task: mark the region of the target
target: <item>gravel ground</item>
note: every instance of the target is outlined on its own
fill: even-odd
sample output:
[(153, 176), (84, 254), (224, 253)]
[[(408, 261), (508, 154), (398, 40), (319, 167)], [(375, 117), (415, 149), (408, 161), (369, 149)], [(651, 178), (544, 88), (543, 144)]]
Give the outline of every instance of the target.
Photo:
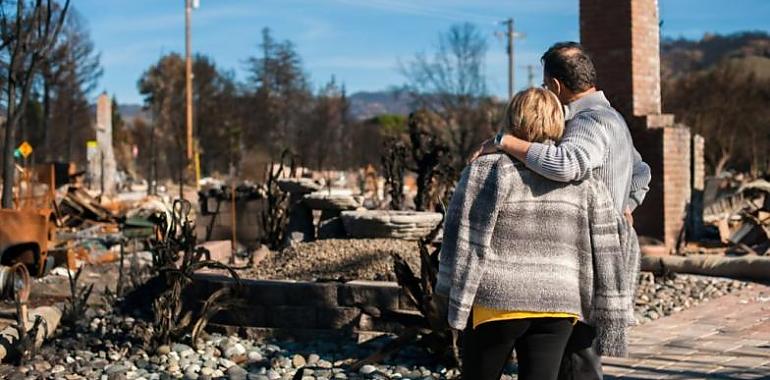
[(332, 340), (328, 339), (301, 343), (288, 341), (274, 342), (262, 342), (214, 334), (203, 337), (194, 348), (187, 344), (178, 343), (159, 347), (156, 353), (149, 353), (142, 349), (141, 337), (147, 328), (144, 322), (102, 311), (90, 318), (90, 323), (77, 332), (65, 331), (56, 339), (44, 347), (36, 358), (18, 367), (0, 365), (0, 379), (93, 379), (106, 380), (139, 379), (153, 380), (182, 378), (203, 380), (217, 378), (260, 380), (291, 379), (301, 367), (303, 380), (342, 379), (457, 379), (458, 371), (436, 364), (419, 348), (409, 347), (384, 363), (364, 366), (358, 371), (349, 370), (350, 364), (370, 354), (385, 343), (386, 339), (374, 340), (359, 346), (349, 339)]
[[(91, 379), (108, 380), (139, 379), (152, 380), (180, 378), (205, 380), (215, 378), (258, 380), (292, 379), (298, 370), (302, 370), (302, 380), (359, 379), (458, 379), (458, 371), (442, 367), (416, 347), (408, 347), (381, 364), (364, 366), (359, 372), (349, 369), (351, 363), (372, 353), (390, 337), (360, 345), (349, 339), (327, 339), (309, 342), (271, 341), (257, 341), (213, 334), (203, 337), (194, 348), (188, 341), (160, 347), (156, 353), (147, 352), (142, 348), (148, 328), (146, 322), (115, 314), (109, 309), (92, 307), (84, 317), (84, 324), (77, 329), (60, 329), (59, 337), (46, 344), (34, 359), (18, 367), (0, 365), (0, 379)], [(332, 279), (342, 277), (388, 280), (393, 268), (389, 253), (397, 252), (408, 258), (416, 270), (419, 265), (416, 243), (396, 240), (329, 240), (298, 245), (263, 262), (255, 275), (263, 273), (261, 278)], [(673, 275), (657, 277), (643, 272), (639, 280), (635, 312), (640, 323), (649, 323), (657, 319), (743, 288), (747, 283), (725, 279), (690, 275)], [(506, 368), (503, 379), (515, 379), (515, 365)]]
[(296, 244), (280, 252), (272, 253), (257, 265), (255, 269), (243, 275), (247, 277), (265, 279), (322, 280), (368, 280), (395, 281), (391, 254), (395, 253), (402, 256), (414, 270), (418, 270), (420, 263), (418, 242), (393, 239), (329, 239)]
[[(349, 370), (349, 364), (372, 353), (384, 340), (358, 346), (350, 340), (322, 340), (310, 342), (260, 342), (232, 337), (224, 337), (216, 334), (204, 337), (195, 348), (185, 344), (174, 344), (160, 347), (155, 354), (144, 351), (141, 337), (146, 335), (147, 327), (145, 322), (113, 314), (105, 309), (91, 309), (86, 316), (87, 323), (76, 331), (62, 330), (59, 337), (46, 345), (35, 359), (18, 367), (0, 365), (0, 379), (38, 379), (42, 378), (118, 380), (123, 379), (162, 379), (181, 378), (202, 380), (216, 378), (263, 380), (291, 379), (301, 367), (304, 380), (339, 379), (457, 379), (457, 371), (438, 366), (417, 347), (409, 347), (382, 364), (364, 366), (358, 371)], [(745, 287), (744, 282), (698, 276), (683, 275), (653, 278), (650, 274), (642, 274), (636, 311), (643, 323)], [(515, 379), (515, 365), (506, 369), (505, 379)]]
[(721, 296), (746, 287), (748, 283), (740, 281), (720, 278), (692, 275), (681, 275), (671, 274), (667, 276), (654, 276), (648, 272), (642, 272), (636, 294), (635, 309), (635, 315), (638, 322), (643, 323), (649, 322)]

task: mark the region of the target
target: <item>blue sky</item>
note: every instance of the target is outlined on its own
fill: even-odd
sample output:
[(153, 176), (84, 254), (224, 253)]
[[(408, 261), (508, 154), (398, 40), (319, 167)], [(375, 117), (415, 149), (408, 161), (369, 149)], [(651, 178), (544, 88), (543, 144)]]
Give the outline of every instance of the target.
[[(235, 71), (237, 78), (244, 78), (244, 60), (256, 54), (262, 27), (270, 27), (275, 38), (294, 42), (314, 85), (318, 87), (334, 76), (346, 85), (349, 92), (382, 90), (405, 82), (398, 70), (399, 62), (406, 62), (418, 52), (433, 52), (439, 33), (446, 30), (454, 23), (466, 21), (476, 24), (489, 39), (486, 70), (490, 92), (505, 96), (507, 89), (505, 42), (494, 35), (496, 31), (504, 31), (498, 21), (513, 16), (518, 30), (526, 34), (526, 38), (516, 41), (516, 87), (527, 86), (527, 65), (536, 65), (536, 85), (540, 78), (539, 56), (551, 43), (561, 40), (579, 40), (578, 0), (410, 0), (200, 0), (201, 6), (193, 12), (193, 51), (213, 57), (219, 67)], [(120, 103), (142, 103), (136, 84), (142, 72), (164, 54), (184, 51), (184, 0), (73, 0), (73, 4), (87, 22), (97, 49), (101, 52), (104, 72), (99, 88), (117, 96)], [(698, 38), (707, 32), (726, 33), (744, 30), (768, 30), (770, 15), (770, 0), (659, 0), (664, 36)]]

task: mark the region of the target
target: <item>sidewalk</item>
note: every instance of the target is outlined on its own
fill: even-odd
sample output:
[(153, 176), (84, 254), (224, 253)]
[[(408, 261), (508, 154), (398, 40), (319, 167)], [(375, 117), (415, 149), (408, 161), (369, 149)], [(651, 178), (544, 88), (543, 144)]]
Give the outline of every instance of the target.
[(753, 285), (734, 294), (727, 295), (673, 315), (632, 329), (630, 336), (630, 354), (628, 358), (603, 358), (606, 379), (770, 379), (770, 287), (758, 284)]

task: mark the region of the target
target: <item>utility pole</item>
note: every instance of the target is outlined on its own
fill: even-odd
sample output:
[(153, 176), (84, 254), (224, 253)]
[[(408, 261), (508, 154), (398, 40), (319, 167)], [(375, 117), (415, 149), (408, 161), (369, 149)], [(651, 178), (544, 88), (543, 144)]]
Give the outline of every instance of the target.
[[(185, 88), (186, 116), (186, 159), (188, 166), (193, 172), (192, 176), (196, 182), (195, 187), (197, 188), (199, 182), (196, 155), (194, 146), (193, 127), (193, 77), (192, 68), (191, 23), (192, 9), (199, 7), (199, 0), (185, 0)], [(180, 173), (180, 198), (183, 193), (182, 188), (183, 187), (184, 175)]]
[(506, 22), (507, 26), (507, 34), (508, 40), (507, 44), (508, 62), (508, 97), (510, 100), (513, 96), (514, 90), (514, 45), (513, 41), (514, 37), (514, 31), (513, 18), (509, 18)]
[(509, 18), (506, 20), (501, 22), (502, 24), (506, 24), (507, 28), (506, 37), (507, 35), (507, 43), (508, 65), (508, 91), (509, 99), (513, 97), (514, 91), (514, 38), (523, 38), (526, 36), (524, 34), (515, 32), (514, 26), (514, 22), (513, 18)]
[(527, 69), (528, 79), (528, 87), (535, 87), (535, 75), (534, 73), (535, 65), (529, 64), (527, 65), (522, 66)]
[(187, 158), (190, 161), (193, 157), (193, 143), (192, 139), (193, 135), (192, 120), (192, 71), (191, 48), (191, 24), (192, 0), (185, 0), (185, 77), (186, 89), (185, 93), (186, 97), (186, 136)]

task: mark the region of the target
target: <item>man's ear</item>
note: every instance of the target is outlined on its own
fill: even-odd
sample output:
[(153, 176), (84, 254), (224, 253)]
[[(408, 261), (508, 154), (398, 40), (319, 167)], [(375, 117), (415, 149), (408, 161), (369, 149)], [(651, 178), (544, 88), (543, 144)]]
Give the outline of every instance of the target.
[(558, 80), (554, 78), (550, 78), (548, 79), (550, 82), (550, 87), (555, 91), (553, 91), (557, 96), (558, 97), (560, 96), (563, 89), (563, 87), (559, 80)]

